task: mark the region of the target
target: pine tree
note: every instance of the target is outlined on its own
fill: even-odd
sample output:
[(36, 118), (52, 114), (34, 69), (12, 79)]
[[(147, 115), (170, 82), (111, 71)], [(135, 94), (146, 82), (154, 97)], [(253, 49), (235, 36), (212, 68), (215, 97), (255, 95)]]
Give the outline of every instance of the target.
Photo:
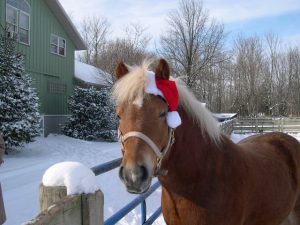
[(6, 37), (6, 33), (3, 29), (0, 36), (0, 132), (3, 133), (6, 146), (9, 149), (20, 146), (34, 140), (32, 139), (40, 134), (39, 121), (40, 123), (39, 104), (39, 100), (35, 90), (32, 86), (32, 80), (29, 74), (26, 74), (24, 66), (24, 57), (16, 51), (16, 42), (15, 38)]
[(87, 140), (96, 140), (117, 141), (117, 131), (116, 133), (117, 122), (114, 111), (113, 107), (109, 100), (110, 93), (108, 89), (104, 89), (98, 90), (93, 87), (87, 88), (75, 87), (73, 95), (69, 99), (68, 105), (72, 114), (71, 118), (67, 122), (62, 128), (63, 133), (69, 136), (76, 138)]

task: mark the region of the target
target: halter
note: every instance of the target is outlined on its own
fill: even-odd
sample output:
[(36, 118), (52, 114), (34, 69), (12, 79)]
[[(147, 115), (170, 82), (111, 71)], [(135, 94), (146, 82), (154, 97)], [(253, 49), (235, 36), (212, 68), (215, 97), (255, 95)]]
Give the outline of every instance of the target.
[(130, 131), (123, 135), (120, 130), (120, 127), (118, 130), (118, 136), (121, 142), (122, 146), (122, 150), (124, 151), (124, 144), (126, 140), (132, 137), (136, 137), (141, 139), (149, 145), (156, 155), (157, 157), (157, 163), (155, 171), (155, 175), (159, 175), (158, 174), (162, 175), (166, 175), (167, 171), (160, 171), (162, 160), (174, 143), (175, 141), (174, 133), (174, 129), (170, 128), (169, 129), (168, 131), (169, 135), (168, 142), (165, 148), (161, 151), (160, 150), (157, 146), (148, 136), (141, 132), (135, 131)]

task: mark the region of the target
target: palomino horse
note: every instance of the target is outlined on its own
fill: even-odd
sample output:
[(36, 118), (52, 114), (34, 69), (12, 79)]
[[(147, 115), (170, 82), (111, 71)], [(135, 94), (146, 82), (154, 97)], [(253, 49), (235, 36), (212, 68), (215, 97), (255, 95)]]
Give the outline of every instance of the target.
[[(233, 143), (227, 136), (220, 133), (218, 126), (212, 115), (191, 93), (179, 80), (175, 81), (178, 89), (180, 100), (178, 111), (182, 121), (181, 125), (174, 130), (169, 127), (166, 121), (168, 106), (165, 100), (155, 95), (146, 93), (145, 90), (149, 82), (147, 74), (149, 72), (147, 63), (134, 67), (128, 67), (120, 62), (116, 72), (118, 80), (114, 86), (113, 95), (117, 104), (117, 114), (120, 120), (119, 132), (123, 147), (123, 159), (119, 174), (128, 191), (132, 193), (143, 193), (149, 188), (153, 176), (157, 176), (162, 185), (162, 208), (164, 219), (168, 225), (275, 225), (300, 224), (300, 202), (298, 198), (299, 192), (300, 170), (300, 145), (297, 140), (290, 136), (282, 133), (271, 133), (248, 138), (237, 144)], [(167, 62), (161, 58), (155, 70), (156, 79), (168, 80), (170, 71)]]

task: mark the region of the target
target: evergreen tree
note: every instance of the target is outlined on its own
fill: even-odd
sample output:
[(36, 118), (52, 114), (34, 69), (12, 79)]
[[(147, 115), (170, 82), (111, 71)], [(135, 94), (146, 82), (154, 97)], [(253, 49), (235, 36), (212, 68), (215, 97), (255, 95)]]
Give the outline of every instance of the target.
[(104, 89), (98, 90), (93, 87), (87, 88), (75, 87), (74, 94), (70, 96), (68, 104), (71, 112), (72, 116), (62, 128), (63, 133), (69, 136), (76, 138), (88, 140), (96, 140), (117, 141), (117, 134), (116, 130), (117, 126), (117, 122), (114, 111), (113, 107), (109, 100), (110, 92), (108, 89)]
[(32, 139), (40, 134), (39, 121), (40, 123), (39, 104), (39, 100), (35, 90), (32, 86), (32, 81), (30, 75), (26, 74), (24, 66), (24, 57), (16, 51), (16, 42), (15, 38), (6, 37), (6, 32), (2, 30), (0, 37), (0, 132), (3, 133), (6, 146), (9, 149), (13, 147), (17, 147), (34, 140)]

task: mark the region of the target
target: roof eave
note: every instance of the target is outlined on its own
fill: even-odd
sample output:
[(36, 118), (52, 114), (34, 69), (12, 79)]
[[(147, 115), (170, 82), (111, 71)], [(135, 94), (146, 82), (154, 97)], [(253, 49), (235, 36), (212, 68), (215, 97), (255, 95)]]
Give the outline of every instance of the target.
[(76, 50), (85, 50), (88, 48), (87, 47), (77, 30), (67, 14), (58, 0), (45, 0), (52, 12), (56, 17), (62, 25), (72, 41), (73, 41)]

